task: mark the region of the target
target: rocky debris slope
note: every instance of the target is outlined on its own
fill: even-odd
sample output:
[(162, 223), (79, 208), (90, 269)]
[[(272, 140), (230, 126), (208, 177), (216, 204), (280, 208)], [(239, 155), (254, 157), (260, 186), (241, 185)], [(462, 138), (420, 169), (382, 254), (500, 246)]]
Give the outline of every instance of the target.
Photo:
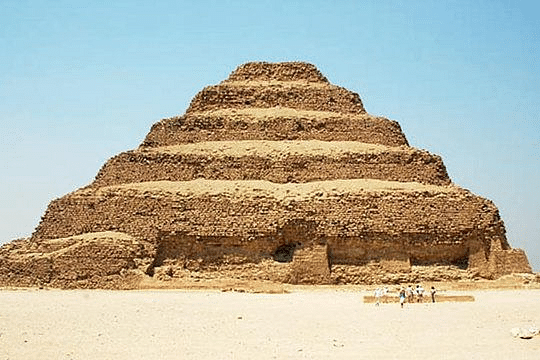
[(137, 270), (144, 270), (151, 264), (153, 257), (152, 246), (144, 241), (138, 240), (127, 234), (118, 232), (105, 231), (61, 238), (47, 239), (38, 242), (24, 239), (0, 247), (0, 283), (13, 286), (49, 286), (67, 288), (75, 287), (82, 288), (131, 288), (135, 286), (140, 275)]

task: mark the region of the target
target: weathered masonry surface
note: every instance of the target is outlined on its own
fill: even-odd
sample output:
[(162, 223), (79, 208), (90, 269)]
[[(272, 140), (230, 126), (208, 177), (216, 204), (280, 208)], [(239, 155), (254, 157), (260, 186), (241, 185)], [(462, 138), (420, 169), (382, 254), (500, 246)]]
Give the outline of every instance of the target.
[(31, 238), (10, 243), (0, 248), (0, 285), (42, 285), (67, 287), (134, 288), (145, 275), (161, 279), (188, 277), (222, 277), (310, 284), (349, 283), (394, 283), (423, 280), (456, 280), (482, 277), (492, 279), (511, 273), (532, 272), (523, 250), (512, 249), (506, 238), (504, 225), (495, 204), (452, 183), (440, 156), (411, 147), (397, 122), (368, 114), (358, 94), (331, 84), (312, 64), (292, 63), (249, 63), (241, 66), (220, 84), (207, 87), (195, 96), (185, 114), (156, 122), (139, 148), (121, 153), (107, 161), (91, 184), (51, 202)]

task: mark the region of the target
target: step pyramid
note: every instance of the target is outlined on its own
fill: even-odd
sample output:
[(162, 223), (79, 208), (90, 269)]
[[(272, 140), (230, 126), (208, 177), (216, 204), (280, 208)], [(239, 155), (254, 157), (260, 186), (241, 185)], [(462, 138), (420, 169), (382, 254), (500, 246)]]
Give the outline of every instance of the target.
[(225, 277), (293, 283), (393, 283), (427, 280), (455, 280), (482, 277), (492, 279), (505, 274), (531, 271), (524, 251), (510, 248), (499, 212), (493, 203), (453, 184), (440, 157), (410, 146), (397, 122), (368, 114), (358, 94), (331, 84), (314, 65), (298, 62), (274, 63), (255, 62), (241, 65), (221, 84), (206, 87), (195, 96), (185, 114), (156, 122), (139, 148), (114, 156), (103, 166), (92, 183), (51, 202), (31, 238), (12, 242), (0, 248), (0, 284), (122, 288), (134, 287), (147, 275), (161, 281), (170, 278), (214, 278)]

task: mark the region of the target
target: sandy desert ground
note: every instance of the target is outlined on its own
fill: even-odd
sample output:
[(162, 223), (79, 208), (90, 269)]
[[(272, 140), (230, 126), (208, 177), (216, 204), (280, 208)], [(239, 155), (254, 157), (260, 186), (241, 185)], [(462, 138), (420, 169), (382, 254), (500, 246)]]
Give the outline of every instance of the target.
[(447, 294), (474, 295), (475, 302), (410, 304), (401, 309), (398, 304), (363, 304), (363, 296), (372, 292), (345, 287), (315, 288), (298, 287), (285, 294), (222, 292), (215, 290), (168, 290), (122, 291), (0, 290), (0, 359), (422, 359), (540, 359), (540, 335), (528, 340), (511, 337), (510, 330), (514, 327), (540, 326), (540, 290), (500, 290), (448, 291)]

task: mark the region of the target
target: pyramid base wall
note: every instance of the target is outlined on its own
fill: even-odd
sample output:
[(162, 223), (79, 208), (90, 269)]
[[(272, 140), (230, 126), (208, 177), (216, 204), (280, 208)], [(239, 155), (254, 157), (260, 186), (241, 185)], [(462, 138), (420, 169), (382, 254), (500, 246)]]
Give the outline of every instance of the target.
[[(296, 284), (391, 284), (414, 283), (422, 281), (450, 281), (471, 280), (479, 276), (478, 269), (468, 269), (458, 265), (434, 263), (429, 265), (418, 265), (405, 254), (396, 254), (376, 259), (364, 259), (354, 262), (331, 258), (337, 251), (331, 248), (331, 243), (309, 242), (295, 247), (290, 259), (284, 262), (277, 261), (275, 257), (277, 242), (260, 241), (257, 246), (251, 245), (250, 249), (241, 247), (241, 238), (202, 239), (192, 236), (179, 247), (178, 237), (168, 235), (169, 245), (160, 247), (156, 252), (146, 252), (139, 246), (135, 248), (128, 243), (106, 246), (95, 244), (76, 246), (74, 250), (65, 251), (66, 247), (61, 245), (44, 255), (37, 256), (29, 254), (19, 257), (3, 257), (0, 262), (0, 285), (5, 286), (44, 286), (64, 288), (100, 288), (123, 289), (136, 288), (146, 268), (155, 280), (186, 279), (235, 279)], [(522, 250), (496, 250), (491, 252), (488, 264), (491, 268), (490, 277), (494, 279), (506, 274), (531, 272), (526, 256)], [(218, 247), (216, 240), (228, 247), (229, 251), (215, 251)]]
[[(226, 196), (216, 195), (187, 196), (163, 191), (126, 188), (96, 192), (87, 190), (72, 194), (52, 202), (32, 239), (37, 244), (51, 239), (101, 231), (118, 231), (150, 244), (155, 253), (147, 273), (165, 277), (191, 276), (195, 273), (210, 276), (228, 274), (232, 276), (292, 283), (360, 283), (410, 281), (417, 278), (436, 280), (464, 278), (469, 270), (475, 276), (491, 278), (510, 272), (527, 270), (524, 265), (514, 267), (513, 262), (525, 263), (524, 256), (516, 253), (494, 257), (495, 251), (509, 251), (504, 235), (504, 227), (493, 204), (484, 199), (461, 192), (443, 193), (374, 193), (344, 194), (328, 198), (321, 196), (306, 200), (282, 201), (262, 196), (246, 197), (233, 201)], [(295, 250), (290, 260), (277, 258), (283, 246)], [(307, 248), (312, 248), (313, 256), (299, 255)], [(490, 249), (493, 260), (496, 266), (488, 266)], [(498, 242), (498, 249), (491, 242), (495, 237)]]
[[(350, 265), (312, 266), (316, 264), (325, 264), (320, 261), (313, 261), (308, 268), (304, 264), (296, 263), (278, 263), (268, 258), (257, 263), (229, 264), (223, 264), (210, 267), (199, 266), (196, 262), (186, 266), (179, 266), (173, 262), (165, 264), (157, 268), (153, 278), (167, 282), (174, 279), (204, 280), (217, 279), (235, 279), (245, 281), (270, 281), (279, 283), (321, 285), (330, 284), (347, 285), (396, 284), (443, 281), (464, 281), (476, 279), (475, 274), (457, 267), (447, 266), (399, 266), (407, 264), (391, 261), (375, 262), (360, 266)], [(316, 256), (309, 256), (313, 258), (321, 258)]]
[(502, 276), (517, 273), (532, 273), (532, 269), (524, 251), (520, 249), (511, 249), (509, 250), (500, 250), (492, 251), (490, 255), (488, 267), (491, 278), (498, 278)]

